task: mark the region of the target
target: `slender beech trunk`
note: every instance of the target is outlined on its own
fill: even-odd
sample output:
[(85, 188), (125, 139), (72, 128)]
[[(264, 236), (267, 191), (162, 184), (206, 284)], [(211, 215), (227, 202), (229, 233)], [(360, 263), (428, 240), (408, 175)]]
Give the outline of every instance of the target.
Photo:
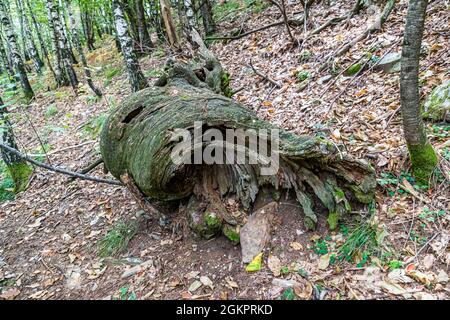
[(25, 0), (25, 4), (28, 9), (28, 12), (31, 18), (39, 43), (41, 50), (41, 52), (47, 62), (47, 67), (50, 71), (55, 79), (56, 79), (56, 75), (55, 71), (52, 66), (48, 52), (46, 45), (41, 33), (41, 30), (37, 22), (36, 18), (32, 9), (31, 8), (29, 0)]
[(425, 128), (422, 119), (420, 107), (419, 82), (418, 76), (419, 72), (419, 64), (421, 43), (424, 29), (424, 25), (426, 14), (427, 0), (410, 0), (408, 7), (403, 44), (401, 66), (401, 77), (400, 81), (401, 105), (404, 135), (407, 143), (413, 171), (414, 175), (419, 182), (427, 184), (431, 176), (438, 161), (436, 154), (432, 146), (428, 141)]
[(200, 5), (200, 9), (202, 17), (204, 29), (206, 35), (210, 35), (214, 33), (216, 31), (216, 27), (215, 23), (213, 19), (212, 10), (212, 8), (210, 0), (201, 0), (203, 1)]
[(137, 17), (140, 46), (141, 51), (144, 52), (149, 52), (154, 46), (151, 40), (150, 33), (149, 35), (148, 28), (145, 13), (144, 7), (143, 0), (136, 0), (136, 11)]
[(33, 90), (29, 82), (24, 63), (21, 56), (20, 56), (15, 34), (11, 25), (10, 20), (6, 13), (5, 7), (3, 2), (0, 2), (0, 16), (1, 22), (4, 27), (4, 29), (10, 49), (10, 55), (20, 79), (20, 80), (25, 97), (27, 100), (31, 100), (34, 96)]
[[(27, 186), (30, 176), (32, 172), (32, 168), (23, 160), (10, 152), (1, 149), (1, 156), (6, 165), (9, 172), (14, 182), (14, 192), (17, 193), (23, 191)], [(8, 118), (8, 111), (6, 105), (5, 107), (2, 100), (0, 96), (0, 126), (3, 130), (0, 130), (0, 142), (14, 149), (18, 150), (18, 147), (15, 141), (12, 127), (10, 122)]]
[(148, 87), (148, 83), (141, 70), (138, 59), (133, 49), (133, 42), (129, 34), (128, 25), (125, 19), (123, 11), (118, 0), (113, 0), (113, 5), (115, 20), (115, 24), (117, 32), (118, 37), (121, 44), (122, 52), (125, 61), (128, 74), (129, 81), (134, 92), (138, 91), (146, 87)]
[(36, 71), (40, 74), (43, 66), (43, 63), (40, 56), (33, 38), (33, 34), (31, 30), (27, 14), (26, 13), (25, 7), (22, 1), (23, 0), (18, 0), (17, 2), (19, 11), (21, 12), (22, 18), (23, 27), (25, 32), (27, 36), (27, 38), (25, 41), (28, 46), (28, 51), (34, 63)]
[(60, 60), (61, 65), (64, 71), (67, 75), (69, 81), (73, 88), (76, 90), (78, 86), (78, 80), (75, 71), (72, 66), (71, 62), (70, 53), (68, 47), (67, 40), (64, 35), (63, 28), (61, 24), (60, 18), (56, 9), (55, 8), (52, 0), (48, 0), (46, 1), (48, 12), (54, 28), (54, 32), (56, 40), (56, 51), (59, 52)]
[(79, 37), (75, 19), (69, 3), (68, 2), (67, 7), (69, 18), (69, 22), (71, 30), (72, 36), (73, 41), (76, 47), (80, 57), (83, 67), (87, 82), (89, 86), (97, 96), (101, 97), (102, 95), (101, 91), (95, 86), (92, 80), (92, 75), (85, 56), (83, 50)]

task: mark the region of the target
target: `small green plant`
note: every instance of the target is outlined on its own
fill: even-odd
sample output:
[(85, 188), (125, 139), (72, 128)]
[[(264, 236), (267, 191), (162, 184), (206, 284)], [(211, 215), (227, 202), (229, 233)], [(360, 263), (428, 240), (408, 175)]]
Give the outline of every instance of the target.
[(281, 274), (285, 275), (289, 273), (290, 271), (289, 267), (285, 266), (282, 266), (280, 271), (281, 273)]
[(84, 126), (84, 131), (88, 134), (94, 139), (96, 138), (101, 131), (102, 128), (107, 119), (107, 115), (103, 113), (98, 116), (90, 120), (88, 124)]
[(361, 266), (365, 264), (370, 256), (380, 252), (379, 246), (383, 238), (381, 234), (383, 231), (379, 232), (377, 225), (373, 224), (371, 220), (369, 220), (360, 224), (351, 230), (346, 240), (338, 249), (338, 254), (337, 259), (340, 261), (345, 260), (349, 262), (353, 260), (357, 255), (361, 258), (357, 265)]
[(55, 104), (50, 104), (47, 108), (45, 113), (45, 117), (48, 118), (55, 116), (57, 114), (58, 110)]
[(399, 269), (403, 267), (403, 263), (401, 261), (395, 260), (391, 260), (388, 265), (391, 270), (398, 269)]
[(430, 222), (435, 222), (435, 220), (446, 215), (446, 212), (443, 210), (434, 211), (429, 209), (428, 207), (424, 207), (421, 213), (418, 215), (419, 219)]
[(294, 300), (295, 298), (295, 296), (293, 288), (288, 288), (284, 290), (280, 298), (282, 299), (280, 300)]
[(297, 71), (296, 73), (295, 71), (295, 76), (298, 81), (301, 82), (305, 81), (306, 80), (310, 77), (310, 73), (307, 71)]
[(122, 69), (117, 67), (110, 67), (105, 71), (105, 75), (104, 86), (109, 86), (110, 82), (111, 84), (112, 79), (122, 72)]
[(328, 253), (329, 252), (327, 244), (324, 240), (321, 239), (315, 242), (315, 244), (314, 249), (313, 247), (314, 252), (320, 255), (324, 255)]
[(119, 290), (119, 297), (113, 297), (113, 300), (136, 300), (137, 298), (135, 291), (129, 292), (129, 289), (126, 287), (121, 287)]
[(100, 257), (114, 256), (118, 254), (124, 250), (127, 246), (130, 240), (133, 238), (137, 231), (137, 223), (133, 221), (128, 223), (120, 221), (114, 225), (112, 229), (99, 241), (98, 246), (98, 253)]

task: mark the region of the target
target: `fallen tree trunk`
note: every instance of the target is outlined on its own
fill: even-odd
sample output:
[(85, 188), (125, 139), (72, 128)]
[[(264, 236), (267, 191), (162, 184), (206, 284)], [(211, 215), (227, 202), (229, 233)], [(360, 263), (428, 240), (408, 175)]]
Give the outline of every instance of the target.
[[(330, 228), (335, 228), (340, 217), (351, 211), (351, 205), (358, 203), (366, 204), (373, 201), (375, 185), (374, 171), (368, 164), (344, 154), (331, 142), (321, 137), (294, 135), (258, 118), (254, 113), (228, 98), (218, 93), (218, 87), (224, 91), (224, 73), (217, 61), (211, 57), (204, 66), (190, 66), (179, 63), (168, 64), (165, 75), (155, 86), (133, 94), (111, 113), (102, 131), (100, 147), (106, 168), (118, 179), (126, 178), (134, 183), (138, 190), (151, 201), (166, 202), (180, 201), (185, 204), (191, 228), (203, 237), (211, 237), (221, 230), (234, 241), (241, 226), (246, 219), (246, 212), (250, 211), (258, 197), (268, 190), (286, 190), (294, 195), (305, 212), (305, 225), (310, 229), (315, 229), (317, 222), (317, 213), (323, 208), (327, 209)], [(229, 149), (217, 148), (231, 145), (221, 136), (240, 129), (250, 133), (247, 140), (232, 139), (232, 155), (246, 154), (243, 163), (230, 161)], [(254, 156), (251, 141), (252, 134), (258, 137), (258, 144), (265, 141), (268, 145), (267, 150), (261, 154), (261, 148)], [(224, 162), (201, 160), (202, 156), (208, 155)], [(271, 174), (263, 173), (271, 165), (276, 168)], [(194, 139), (190, 140), (185, 136), (194, 134)], [(238, 210), (230, 204), (239, 204)], [(175, 162), (174, 155), (180, 156)], [(200, 153), (200, 161), (196, 158)]]

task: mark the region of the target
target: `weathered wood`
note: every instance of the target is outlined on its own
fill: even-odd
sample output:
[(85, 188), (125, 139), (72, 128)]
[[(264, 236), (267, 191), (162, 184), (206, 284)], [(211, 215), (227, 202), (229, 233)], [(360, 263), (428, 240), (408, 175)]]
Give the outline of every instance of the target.
[[(209, 223), (216, 231), (218, 222), (224, 228), (242, 225), (244, 215), (237, 217), (227, 211), (227, 199), (237, 199), (243, 212), (250, 210), (259, 192), (264, 188), (293, 190), (306, 215), (305, 225), (314, 230), (317, 222), (318, 202), (329, 211), (329, 226), (334, 229), (340, 216), (351, 211), (350, 203), (372, 203), (376, 183), (373, 170), (368, 164), (343, 153), (331, 142), (321, 137), (294, 135), (258, 118), (253, 112), (217, 92), (224, 72), (221, 68), (215, 70), (218, 74), (211, 75), (215, 69), (210, 65), (187, 65), (172, 61), (167, 67), (165, 74), (155, 87), (145, 89), (126, 98), (121, 105), (111, 113), (102, 131), (100, 147), (105, 166), (118, 179), (126, 175), (132, 178), (138, 189), (152, 201), (172, 202), (192, 198), (187, 210), (203, 216), (205, 220), (198, 229), (210, 236), (204, 227)], [(178, 142), (173, 135), (179, 129), (185, 129), (191, 132), (195, 131), (194, 124), (197, 120), (202, 122), (203, 131), (214, 128), (224, 132), (228, 129), (252, 129), (256, 133), (279, 131), (279, 169), (272, 175), (262, 175), (260, 171), (264, 164), (197, 164), (175, 163), (170, 156)], [(203, 151), (215, 143), (204, 141), (196, 146)], [(247, 143), (239, 147), (248, 152)], [(269, 147), (275, 149), (273, 142)]]

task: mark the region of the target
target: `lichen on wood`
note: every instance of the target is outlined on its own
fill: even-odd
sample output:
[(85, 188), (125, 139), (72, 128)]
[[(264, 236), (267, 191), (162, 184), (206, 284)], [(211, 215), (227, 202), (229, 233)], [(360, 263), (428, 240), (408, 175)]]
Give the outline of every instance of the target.
[[(373, 200), (375, 184), (374, 169), (362, 160), (355, 159), (337, 149), (335, 145), (323, 137), (295, 135), (258, 118), (255, 114), (231, 99), (219, 94), (224, 71), (216, 65), (188, 65), (177, 62), (170, 62), (165, 73), (155, 87), (147, 88), (128, 97), (110, 115), (101, 134), (101, 150), (106, 168), (118, 179), (126, 173), (131, 177), (140, 191), (151, 201), (166, 202), (180, 201), (184, 203), (190, 226), (198, 235), (208, 238), (221, 231), (235, 243), (239, 240), (239, 229), (245, 223), (247, 214), (252, 211), (255, 201), (264, 188), (293, 191), (305, 214), (304, 224), (310, 229), (314, 229), (318, 223), (317, 214), (320, 206), (326, 208), (330, 215), (328, 220), (331, 228), (335, 228), (341, 216), (350, 211), (352, 202), (367, 204)], [(273, 176), (260, 175), (261, 164), (175, 164), (170, 156), (178, 142), (172, 134), (178, 129), (185, 129), (192, 132), (196, 121), (202, 123), (203, 134), (207, 129), (214, 128), (224, 132), (228, 129), (251, 129), (257, 132), (279, 130), (279, 169)], [(226, 200), (231, 198), (239, 201), (240, 208), (238, 213), (229, 209)], [(212, 143), (203, 141), (201, 145), (203, 151)], [(243, 144), (247, 152), (248, 146)]]

